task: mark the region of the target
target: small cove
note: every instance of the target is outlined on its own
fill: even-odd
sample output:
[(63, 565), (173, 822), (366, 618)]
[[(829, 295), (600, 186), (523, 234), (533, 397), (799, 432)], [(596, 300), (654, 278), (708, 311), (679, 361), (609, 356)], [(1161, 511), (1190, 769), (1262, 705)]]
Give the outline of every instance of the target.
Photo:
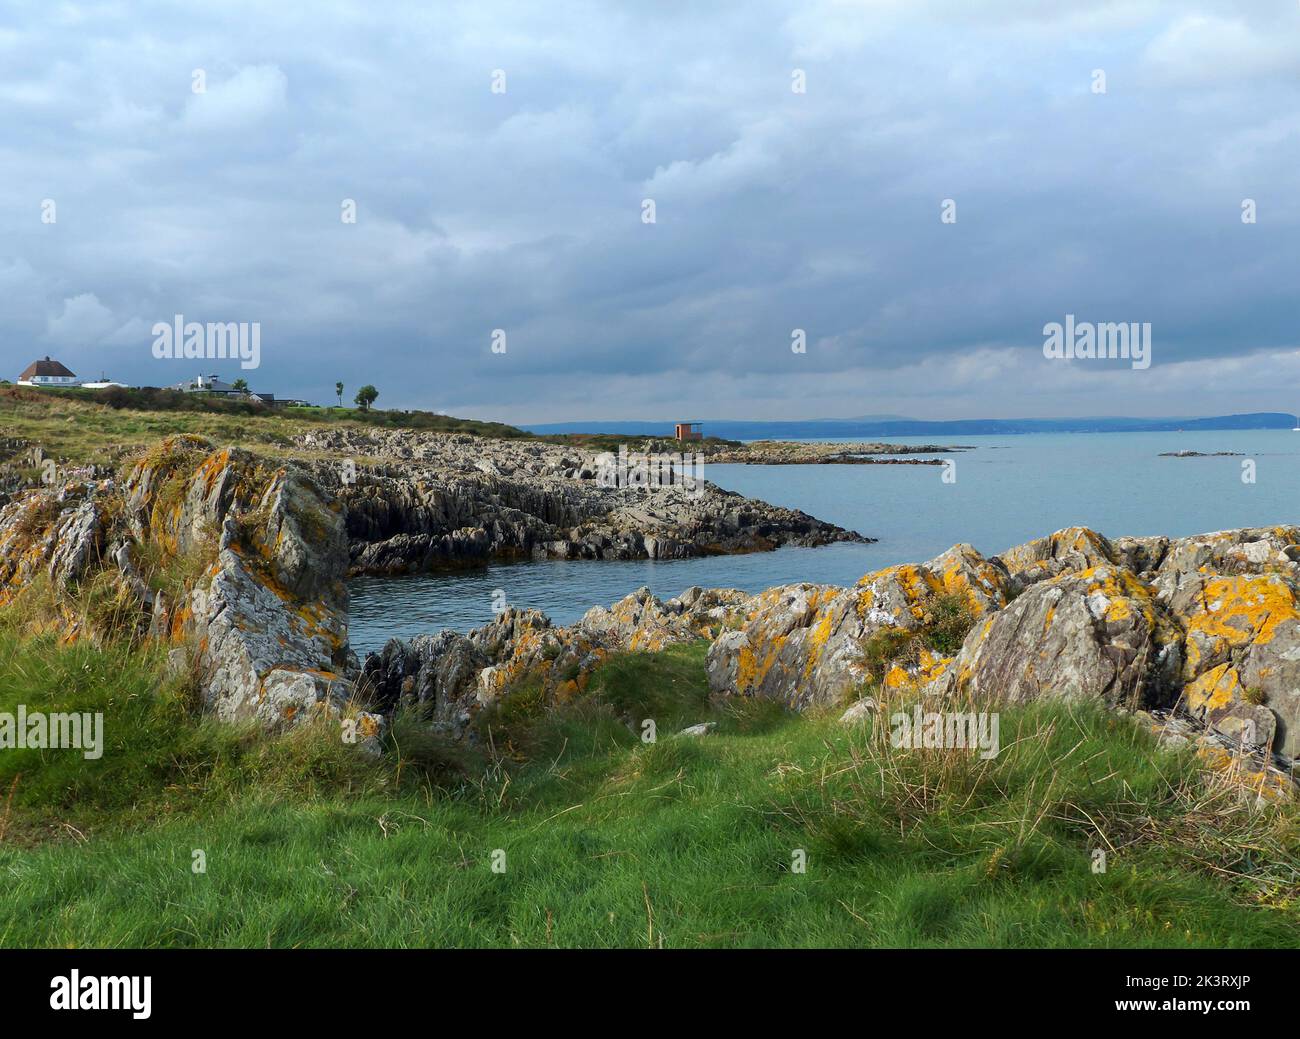
[[(1164, 534), (1179, 536), (1213, 530), (1300, 522), (1300, 432), (1271, 430), (1116, 434), (1050, 434), (964, 437), (958, 442), (976, 449), (954, 453), (956, 483), (943, 483), (941, 466), (857, 465), (707, 466), (704, 476), (721, 487), (805, 512), (876, 538), (879, 542), (672, 561), (548, 561), (501, 564), (452, 572), (396, 577), (360, 577), (351, 581), (350, 643), (361, 656), (393, 637), (406, 638), (447, 628), (464, 631), (491, 621), (495, 592), (512, 606), (542, 609), (558, 624), (571, 623), (593, 605), (608, 605), (644, 584), (665, 599), (694, 584), (755, 590), (800, 581), (849, 585), (872, 570), (902, 562), (921, 562), (964, 540), (988, 555), (1063, 527), (1082, 523), (1110, 536)], [(1162, 451), (1240, 452), (1240, 457), (1161, 458)], [(1242, 482), (1243, 461), (1255, 462), (1255, 483)], [(898, 443), (933, 442), (932, 438), (897, 438)]]

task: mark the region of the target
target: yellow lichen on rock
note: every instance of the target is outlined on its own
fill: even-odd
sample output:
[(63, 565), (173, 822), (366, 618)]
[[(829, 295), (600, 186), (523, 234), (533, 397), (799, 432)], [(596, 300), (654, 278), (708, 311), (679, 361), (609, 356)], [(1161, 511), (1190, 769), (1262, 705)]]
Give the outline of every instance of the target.
[(748, 645), (743, 646), (740, 651), (737, 666), (736, 681), (737, 691), (743, 694), (759, 686), (773, 666), (785, 641), (785, 636), (776, 636), (766, 642), (761, 657)]
[(1206, 582), (1202, 596), (1203, 608), (1185, 619), (1189, 633), (1223, 640), (1229, 645), (1264, 644), (1272, 640), (1279, 625), (1289, 621), (1300, 620), (1300, 611), (1297, 607), (1295, 592), (1287, 582), (1274, 575), (1248, 575), (1212, 578)]
[(1188, 709), (1195, 713), (1203, 710), (1212, 712), (1228, 706), (1236, 700), (1240, 699), (1241, 685), (1238, 673), (1232, 665), (1224, 663), (1200, 675), (1184, 688), (1184, 696)]

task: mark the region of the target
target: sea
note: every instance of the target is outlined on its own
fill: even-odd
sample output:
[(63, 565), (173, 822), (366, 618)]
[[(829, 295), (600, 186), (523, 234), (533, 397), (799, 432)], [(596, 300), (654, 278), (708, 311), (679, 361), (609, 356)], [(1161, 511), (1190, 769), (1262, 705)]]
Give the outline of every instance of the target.
[[(804, 512), (877, 539), (871, 544), (847, 544), (675, 561), (546, 561), (488, 565), (479, 569), (395, 577), (361, 577), (351, 580), (350, 641), (359, 654), (380, 649), (386, 640), (451, 629), (464, 631), (490, 622), (499, 604), (541, 609), (557, 624), (572, 623), (594, 605), (609, 605), (643, 585), (665, 599), (692, 585), (758, 590), (795, 581), (850, 585), (865, 573), (902, 562), (922, 562), (963, 541), (987, 555), (1069, 526), (1085, 525), (1109, 536), (1162, 534), (1177, 536), (1240, 527), (1300, 523), (1300, 432), (1285, 430), (1246, 431), (1036, 434), (964, 437), (951, 443), (971, 449), (925, 456), (952, 460), (952, 466), (886, 465), (707, 465), (703, 476), (723, 488)], [(894, 444), (934, 443), (933, 438), (897, 437)], [(1177, 451), (1196, 451), (1213, 457), (1166, 457)]]

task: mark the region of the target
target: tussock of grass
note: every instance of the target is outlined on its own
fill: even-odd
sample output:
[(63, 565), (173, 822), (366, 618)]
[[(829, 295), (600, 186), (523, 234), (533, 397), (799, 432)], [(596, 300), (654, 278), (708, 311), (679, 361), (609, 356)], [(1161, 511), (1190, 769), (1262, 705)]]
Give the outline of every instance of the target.
[[(769, 704), (708, 705), (701, 644), (610, 659), (578, 700), (554, 710), (519, 712), (508, 732), (531, 751), (520, 761), (484, 758), (431, 737), (416, 714), (399, 714), (385, 758), (339, 757), (308, 728), (288, 739), (259, 739), (195, 718), (192, 692), (159, 679), (157, 659), (12, 640), (0, 643), (0, 708), (15, 701), (103, 707), (112, 749), (96, 771), (67, 751), (0, 761), (0, 827), (11, 778), (22, 770), (0, 848), (0, 945), (765, 946), (1296, 946), (1295, 809), (1243, 806), (1205, 778), (1189, 755), (1165, 752), (1130, 720), (1061, 703), (1003, 711), (1000, 756), (988, 761), (890, 747), (886, 725), (846, 729), (830, 718), (793, 715)], [(675, 736), (680, 726), (713, 718), (719, 729), (699, 739)], [(639, 720), (657, 719), (658, 741), (642, 743)], [(1092, 872), (1092, 849), (1107, 848), (1107, 872)], [(206, 853), (207, 873), (192, 872), (193, 849)], [(505, 853), (505, 873), (491, 869), (497, 852)]]
[(887, 627), (879, 629), (864, 642), (861, 653), (861, 661), (867, 681), (878, 685), (895, 665), (910, 669), (920, 664), (922, 651), (927, 650), (939, 656), (951, 656), (957, 653), (976, 619), (965, 599), (957, 594), (942, 594), (930, 599), (921, 627), (914, 629)]

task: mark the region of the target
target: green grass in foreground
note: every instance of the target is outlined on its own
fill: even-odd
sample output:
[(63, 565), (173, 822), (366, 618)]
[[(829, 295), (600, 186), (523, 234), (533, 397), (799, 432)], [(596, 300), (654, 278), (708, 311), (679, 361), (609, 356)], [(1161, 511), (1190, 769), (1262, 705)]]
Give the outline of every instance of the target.
[[(831, 718), (798, 717), (752, 702), (719, 712), (706, 705), (702, 645), (615, 658), (599, 671), (586, 700), (544, 716), (502, 711), (492, 741), (528, 754), (524, 764), (494, 763), (442, 745), (405, 718), (385, 758), (369, 762), (319, 730), (271, 740), (196, 717), (184, 684), (161, 681), (158, 658), (18, 638), (0, 628), (0, 708), (104, 710), (109, 747), (94, 763), (70, 751), (0, 752), (0, 945), (187, 946), (1261, 946), (1297, 946), (1297, 818), (1293, 809), (1246, 811), (1209, 788), (1189, 757), (1158, 750), (1133, 723), (1101, 712), (1043, 705), (1002, 713), (1000, 757), (986, 764), (964, 753), (894, 751), (867, 727), (847, 732)], [(672, 737), (679, 726), (708, 718), (719, 720), (718, 732), (699, 740)], [(643, 745), (630, 724), (654, 716), (660, 741)], [(1105, 874), (1092, 873), (1090, 848), (1113, 844)], [(791, 871), (794, 850), (807, 852), (807, 873)], [(191, 872), (193, 850), (206, 853), (207, 873)], [(495, 849), (505, 851), (505, 873), (490, 869)]]

